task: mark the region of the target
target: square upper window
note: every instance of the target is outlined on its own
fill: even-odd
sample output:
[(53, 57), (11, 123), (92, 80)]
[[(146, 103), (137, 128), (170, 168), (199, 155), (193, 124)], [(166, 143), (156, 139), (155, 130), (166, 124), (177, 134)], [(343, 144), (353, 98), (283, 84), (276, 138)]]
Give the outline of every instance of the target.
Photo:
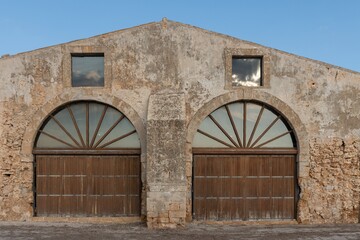
[(85, 54), (80, 55), (76, 54), (71, 55), (72, 75), (72, 86), (75, 87), (104, 86), (104, 54)]
[(260, 57), (241, 57), (233, 56), (232, 59), (232, 86), (242, 86), (255, 87), (262, 86), (262, 58)]
[(270, 55), (268, 51), (264, 49), (252, 48), (248, 49), (244, 48), (224, 48), (225, 62), (225, 89), (229, 90), (233, 89), (242, 88), (270, 88)]

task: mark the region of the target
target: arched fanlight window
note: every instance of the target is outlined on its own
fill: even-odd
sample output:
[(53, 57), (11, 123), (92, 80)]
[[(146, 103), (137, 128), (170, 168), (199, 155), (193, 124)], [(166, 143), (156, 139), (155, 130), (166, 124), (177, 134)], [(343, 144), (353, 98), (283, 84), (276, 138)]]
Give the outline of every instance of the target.
[(280, 114), (270, 109), (263, 104), (242, 101), (228, 104), (217, 109), (207, 116), (201, 124), (194, 137), (193, 144), (193, 148), (218, 148), (241, 149), (255, 149), (286, 148), (296, 148), (295, 138), (293, 131)]
[(140, 148), (140, 143), (138, 135), (132, 123), (126, 117), (126, 116), (111, 106), (95, 102), (76, 102), (64, 106), (54, 113), (49, 116), (39, 131), (35, 145), (35, 149), (64, 149), (68, 150), (75, 149), (105, 150), (108, 149), (135, 149)]

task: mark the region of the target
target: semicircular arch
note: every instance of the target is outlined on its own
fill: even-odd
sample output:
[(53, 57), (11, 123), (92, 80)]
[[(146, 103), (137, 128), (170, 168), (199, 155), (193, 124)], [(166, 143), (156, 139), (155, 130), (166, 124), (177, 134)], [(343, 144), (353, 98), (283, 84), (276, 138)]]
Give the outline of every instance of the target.
[(35, 143), (38, 132), (45, 122), (45, 121), (50, 115), (50, 114), (60, 107), (77, 101), (94, 101), (105, 104), (109, 105), (124, 114), (134, 126), (139, 136), (142, 155), (145, 155), (145, 137), (146, 133), (144, 124), (141, 118), (135, 109), (131, 105), (127, 103), (123, 100), (112, 95), (105, 93), (95, 96), (91, 94), (82, 94), (79, 98), (79, 93), (75, 91), (70, 91), (65, 93), (65, 92), (55, 97), (40, 107), (30, 117), (30, 121), (27, 125), (25, 132), (23, 136), (23, 141), (21, 147), (21, 153), (23, 156), (25, 161), (32, 161), (33, 159), (32, 153)]
[(192, 144), (193, 148), (198, 149), (204, 148), (207, 149), (215, 149), (217, 148), (225, 150), (238, 151), (246, 149), (260, 150), (265, 149), (289, 149), (294, 150), (297, 146), (295, 134), (292, 128), (281, 113), (261, 102), (245, 100), (241, 100), (223, 105), (212, 112), (204, 119), (197, 130)]
[(64, 150), (68, 151), (81, 150), (88, 151), (93, 150), (136, 149), (140, 149), (140, 143), (139, 138), (134, 126), (124, 114), (110, 105), (101, 103), (96, 101), (75, 101), (59, 107), (50, 114), (39, 129), (34, 146), (34, 151), (45, 150), (55, 150), (59, 151)]

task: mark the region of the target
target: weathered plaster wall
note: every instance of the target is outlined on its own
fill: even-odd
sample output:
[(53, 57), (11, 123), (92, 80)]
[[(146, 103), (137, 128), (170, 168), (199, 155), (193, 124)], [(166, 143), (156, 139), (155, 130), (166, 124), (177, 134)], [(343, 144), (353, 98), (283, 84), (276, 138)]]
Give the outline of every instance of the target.
[[(57, 107), (70, 101), (91, 99), (107, 103), (125, 113), (134, 124), (140, 135), (142, 147), (142, 178), (144, 189), (142, 199), (142, 214), (147, 215), (151, 224), (168, 225), (184, 224), (184, 218), (191, 221), (191, 170), (192, 162), (191, 147), (192, 137), (202, 119), (213, 110), (226, 103), (242, 99), (256, 99), (267, 103), (281, 111), (295, 128), (299, 142), (299, 182), (301, 190), (298, 219), (302, 222), (357, 222), (359, 207), (358, 185), (360, 122), (360, 74), (251, 43), (186, 25), (164, 20), (158, 23), (154, 23), (73, 42), (0, 59), (0, 133), (1, 137), (0, 154), (0, 219), (15, 220), (29, 219), (32, 215), (33, 193), (32, 189), (33, 175), (32, 165), (33, 159), (31, 152), (37, 130), (47, 115)], [(224, 53), (226, 48), (256, 48), (270, 57), (270, 87), (251, 89), (241, 88), (225, 89), (225, 64)], [(106, 82), (104, 88), (72, 88), (70, 76), (70, 52), (105, 52), (105, 70)], [(176, 105), (174, 109), (162, 102), (148, 99), (158, 99), (177, 96), (183, 104)], [(181, 111), (180, 117), (177, 121), (165, 118), (175, 111)], [(170, 146), (179, 139), (177, 152)], [(328, 180), (326, 176), (331, 176), (334, 180)], [(178, 215), (170, 217), (172, 211)], [(161, 116), (166, 119), (159, 119), (154, 116)], [(167, 169), (171, 175), (163, 173)], [(177, 134), (174, 140), (173, 132)]]

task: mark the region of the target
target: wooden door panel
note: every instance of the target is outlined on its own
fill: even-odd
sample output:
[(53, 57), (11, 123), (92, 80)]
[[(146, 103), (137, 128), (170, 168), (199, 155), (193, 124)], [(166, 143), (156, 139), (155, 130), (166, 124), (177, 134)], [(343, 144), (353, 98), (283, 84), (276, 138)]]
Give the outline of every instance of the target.
[(194, 219), (220, 220), (229, 219), (253, 220), (262, 219), (295, 219), (295, 156), (290, 155), (194, 155), (194, 179), (193, 183), (194, 199)]
[(35, 157), (37, 165), (36, 172), (36, 211), (38, 216), (140, 216), (140, 193), (141, 189), (140, 174), (140, 161), (139, 156), (86, 156), (82, 155), (74, 156), (64, 155), (60, 156), (56, 155), (40, 155)]

